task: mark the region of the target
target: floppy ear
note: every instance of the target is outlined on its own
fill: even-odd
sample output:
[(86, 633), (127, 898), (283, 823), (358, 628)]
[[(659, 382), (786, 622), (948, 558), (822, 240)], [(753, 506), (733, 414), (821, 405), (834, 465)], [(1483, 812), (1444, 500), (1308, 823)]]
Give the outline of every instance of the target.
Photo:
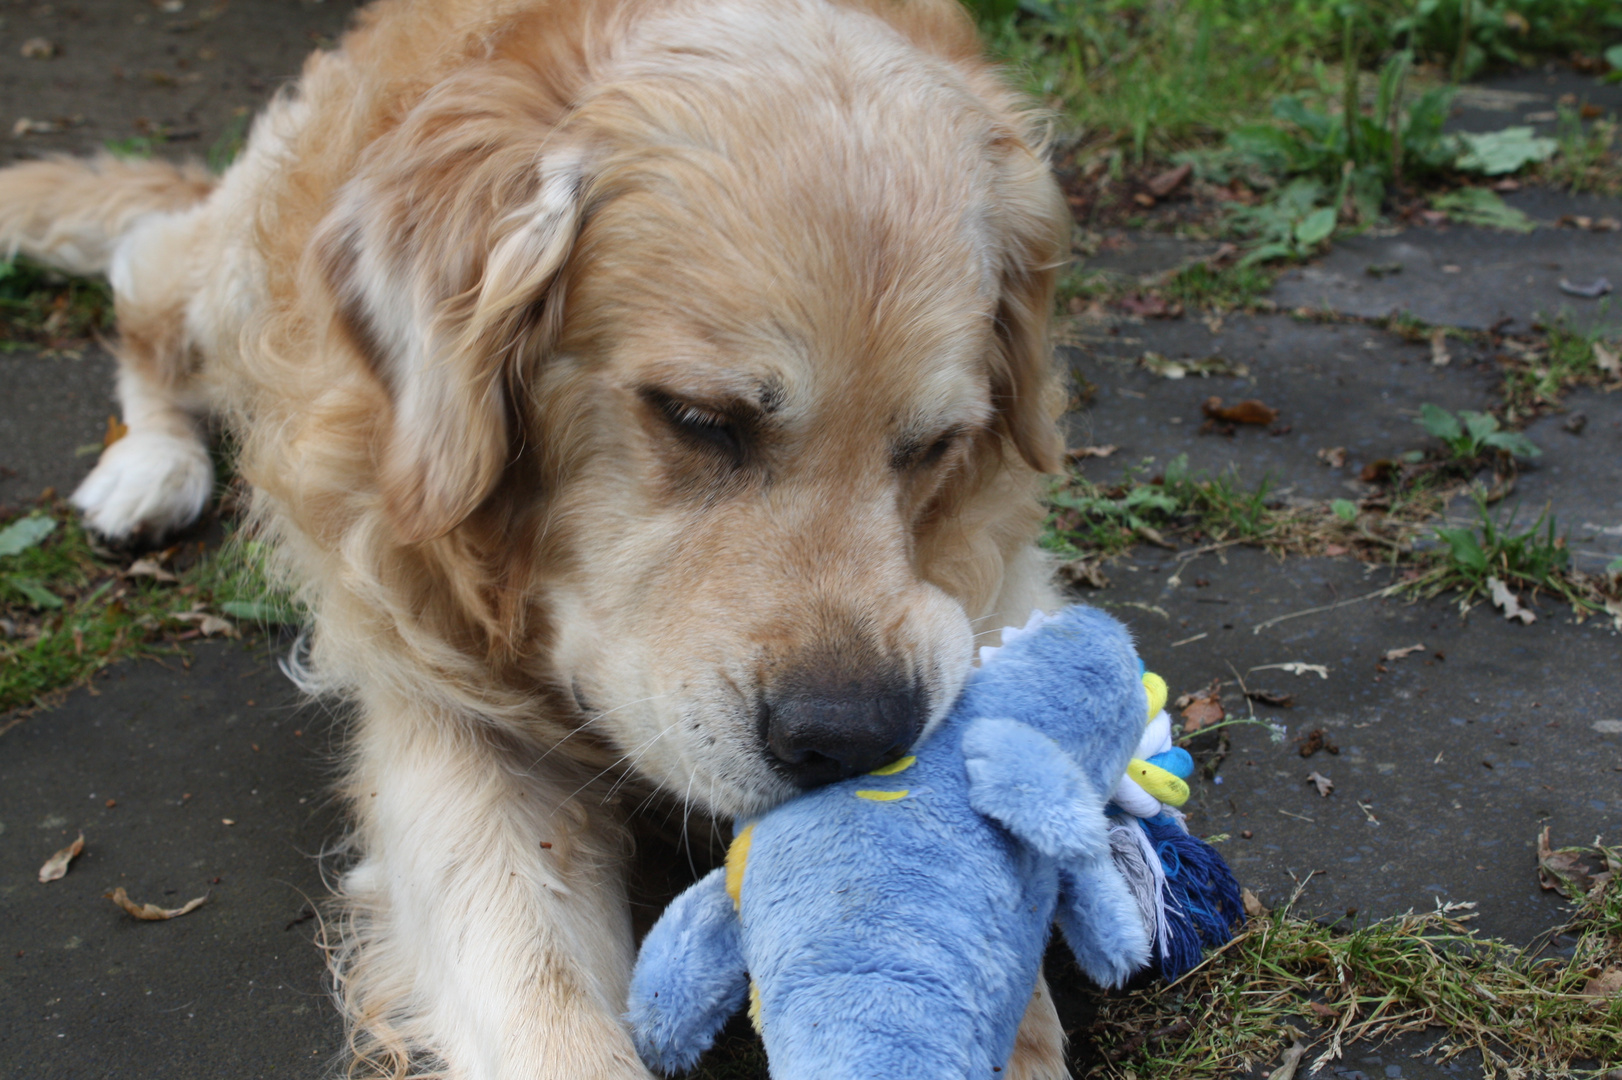
[(1059, 471), (1063, 444), (1055, 424), (1063, 405), (1051, 349), (1050, 327), (1056, 275), (1068, 257), (1073, 218), (1049, 170), (1024, 141), (1010, 133), (995, 142), (992, 151), (1000, 157), (998, 197), (992, 220), (1003, 244), (997, 323), (1000, 348), (993, 365), (991, 391), (1001, 433), (1028, 465), (1039, 472)]
[[(538, 155), (550, 129), (532, 83), (485, 69), (476, 80), (452, 80), (433, 91), (395, 130), (374, 143), (317, 234), (315, 254), (335, 298), (339, 322), (390, 393), (392, 413), (377, 452), (382, 497), (398, 534), (407, 544), (429, 540), (452, 530), (490, 495), (511, 455), (517, 407), (510, 392), (545, 350), (559, 320), (553, 287), (578, 231), (583, 171), (578, 154), (562, 148)], [(493, 91), (490, 84), (504, 79), (515, 85)]]

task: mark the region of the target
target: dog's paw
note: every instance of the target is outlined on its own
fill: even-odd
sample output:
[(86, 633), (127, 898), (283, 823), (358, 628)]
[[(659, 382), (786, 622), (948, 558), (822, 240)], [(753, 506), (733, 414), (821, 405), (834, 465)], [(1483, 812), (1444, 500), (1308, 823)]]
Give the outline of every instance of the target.
[(110, 540), (121, 541), (136, 537), (154, 538), (192, 523), (201, 513), (212, 491), (213, 468), (206, 448), (197, 438), (156, 431), (133, 430), (105, 450), (97, 465), (73, 495), (70, 502), (82, 512), (89, 529)]

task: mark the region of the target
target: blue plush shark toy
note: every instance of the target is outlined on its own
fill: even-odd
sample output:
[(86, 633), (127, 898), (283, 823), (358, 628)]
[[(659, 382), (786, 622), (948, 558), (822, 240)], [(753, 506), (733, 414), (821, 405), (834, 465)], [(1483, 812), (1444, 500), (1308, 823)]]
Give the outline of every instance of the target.
[(992, 1079), (1008, 1061), (1055, 919), (1085, 973), (1103, 986), (1118, 986), (1153, 959), (1171, 976), (1199, 961), (1200, 943), (1219, 945), (1241, 914), (1237, 887), (1218, 855), (1185, 832), (1174, 807), (1186, 800), (1191, 759), (1171, 746), (1164, 682), (1143, 672), (1124, 627), (1095, 609), (1072, 607), (1004, 632), (1003, 646), (986, 650), (949, 716), (913, 753), (869, 775), (819, 788), (739, 826), (725, 864), (677, 897), (645, 940), (631, 986), (628, 1020), (639, 1051), (650, 1067), (669, 1074), (690, 1068), (744, 1002), (766, 1045), (773, 1080)]

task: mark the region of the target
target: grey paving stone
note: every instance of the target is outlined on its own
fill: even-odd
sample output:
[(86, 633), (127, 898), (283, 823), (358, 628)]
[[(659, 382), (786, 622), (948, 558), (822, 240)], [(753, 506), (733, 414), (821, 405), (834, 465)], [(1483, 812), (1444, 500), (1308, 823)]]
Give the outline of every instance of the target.
[(1528, 524), (1547, 506), (1569, 534), (1574, 567), (1590, 572), (1601, 570), (1622, 555), (1622, 394), (1585, 390), (1572, 393), (1565, 399), (1566, 412), (1541, 418), (1526, 428), (1526, 434), (1544, 453), (1520, 475), (1515, 497)]
[(96, 452), (80, 453), (81, 448), (101, 444), (108, 416), (119, 412), (113, 395), (114, 363), (102, 349), (90, 346), (74, 355), (45, 355), (31, 349), (0, 353), (0, 386), (5, 387), (4, 401), (0, 401), (0, 506), (18, 506), (34, 500), (48, 486), (63, 495), (69, 494), (97, 462)]
[[(1269, 476), (1277, 494), (1328, 500), (1364, 490), (1355, 480), (1364, 464), (1424, 446), (1428, 437), (1414, 422), (1424, 402), (1450, 409), (1482, 409), (1490, 405), (1496, 376), (1473, 365), (1463, 350), (1450, 367), (1438, 368), (1429, 363), (1429, 349), (1362, 323), (1310, 323), (1277, 315), (1229, 318), (1217, 334), (1196, 319), (1158, 320), (1093, 330), (1081, 347), (1066, 354), (1073, 370), (1098, 387), (1090, 406), (1067, 419), (1070, 446), (1117, 444), (1116, 456), (1083, 462), (1084, 473), (1092, 479), (1113, 479), (1152, 456), (1156, 471), (1177, 454), (1186, 454), (1192, 468), (1214, 474), (1233, 468), (1251, 488)], [(1201, 404), (1212, 395), (1229, 403), (1253, 397), (1281, 410), (1274, 434), (1260, 427), (1239, 427), (1229, 436), (1205, 432)], [(1169, 379), (1154, 375), (1136, 362), (1147, 351), (1172, 359), (1200, 359), (1215, 355), (1248, 368), (1248, 376)], [(1348, 463), (1342, 468), (1325, 467), (1317, 451), (1344, 446)]]
[[(326, 998), (310, 903), (324, 896), (317, 856), (337, 833), (325, 790), (332, 766), (325, 718), (294, 707), (294, 691), (261, 645), (199, 644), (187, 669), (178, 657), (116, 665), (57, 709), (30, 716), (0, 736), (0, 1030), (0, 1075), (69, 1080), (111, 1077), (250, 1078), (322, 1075), (342, 1043), (336, 1013)], [(207, 893), (204, 907), (170, 922), (137, 922), (102, 895), (121, 884), (135, 900), (170, 907)], [(36, 882), (39, 865), (83, 830), (87, 847), (65, 878), (47, 886)]]
[[(1622, 305), (1567, 296), (1558, 285), (1562, 278), (1581, 285), (1605, 276), (1615, 286), (1622, 285), (1622, 233), (1541, 228), (1526, 235), (1456, 226), (1408, 229), (1393, 235), (1349, 237), (1321, 260), (1282, 274), (1272, 298), (1285, 307), (1310, 307), (1368, 318), (1404, 312), (1429, 323), (1483, 330), (1509, 319), (1508, 329), (1524, 331), (1535, 321), (1566, 314), (1574, 328), (1602, 327), (1612, 334), (1622, 329)], [(1403, 270), (1376, 279), (1367, 272), (1370, 266), (1399, 264)]]

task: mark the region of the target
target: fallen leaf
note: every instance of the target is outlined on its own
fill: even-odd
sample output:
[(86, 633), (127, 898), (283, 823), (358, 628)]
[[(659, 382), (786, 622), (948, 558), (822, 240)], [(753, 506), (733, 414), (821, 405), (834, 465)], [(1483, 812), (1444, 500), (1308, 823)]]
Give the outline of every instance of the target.
[(81, 831), (74, 842), (52, 855), (38, 871), (38, 881), (43, 884), (58, 880), (65, 876), (71, 863), (84, 850), (84, 835)]
[(1309, 758), (1320, 750), (1324, 750), (1333, 755), (1339, 755), (1339, 749), (1333, 742), (1322, 728), (1316, 728), (1295, 740), (1300, 743), (1299, 753), (1302, 758)]
[(1561, 278), (1558, 283), (1561, 291), (1569, 295), (1585, 298), (1596, 299), (1605, 295), (1612, 291), (1612, 286), (1608, 279), (1602, 276), (1592, 282), (1584, 284), (1575, 283), (1565, 278)]
[(1296, 661), (1276, 664), (1261, 665), (1250, 669), (1247, 673), (1259, 670), (1280, 670), (1294, 675), (1317, 674), (1322, 679), (1328, 680), (1329, 672), (1327, 666)]
[(124, 887), (120, 886), (105, 895), (132, 917), (144, 921), (164, 921), (185, 915), (195, 910), (204, 904), (208, 898), (207, 894), (190, 900), (179, 908), (165, 909), (149, 903), (138, 905), (128, 897)]
[(1294, 698), (1292, 694), (1263, 689), (1245, 690), (1245, 696), (1252, 701), (1279, 708), (1294, 708)]
[(1179, 318), (1183, 313), (1183, 305), (1169, 303), (1158, 293), (1151, 292), (1147, 294), (1135, 293), (1121, 299), (1116, 303), (1120, 308), (1133, 315), (1144, 318)]
[(1343, 468), (1347, 460), (1347, 452), (1343, 445), (1331, 448), (1320, 448), (1317, 452), (1317, 457), (1324, 465), (1334, 468)]
[(1098, 589), (1108, 588), (1110, 582), (1103, 572), (1098, 561), (1084, 558), (1078, 558), (1061, 564), (1057, 567), (1056, 574), (1061, 583), (1071, 586), (1085, 586)]
[(43, 37), (36, 37), (26, 40), (22, 45), (20, 51), (22, 57), (32, 59), (49, 59), (57, 55), (60, 51), (57, 45)]
[(1616, 377), (1622, 377), (1622, 353), (1608, 349), (1604, 343), (1596, 341), (1592, 346), (1593, 354), (1596, 364), (1603, 373)]
[(161, 566), (155, 558), (146, 557), (137, 560), (124, 572), (126, 577), (149, 577), (156, 581), (170, 583), (175, 582), (179, 579), (172, 573)]
[(63, 130), (63, 125), (54, 121), (34, 120), (24, 117), (19, 119), (13, 124), (12, 132), (14, 137), (21, 137), (28, 134), (51, 134)]
[(1489, 577), (1487, 581), (1493, 606), (1500, 608), (1507, 620), (1519, 619), (1524, 625), (1529, 625), (1536, 621), (1537, 616), (1533, 611), (1522, 607), (1514, 593), (1498, 577)]
[(1400, 462), (1393, 459), (1379, 459), (1364, 466), (1360, 473), (1360, 479), (1365, 483), (1379, 483), (1387, 479), (1400, 469)]
[(1452, 358), (1446, 344), (1447, 331), (1443, 328), (1432, 329), (1429, 340), (1431, 352), (1431, 361), (1434, 366), (1446, 366), (1450, 363)]
[(17, 519), (0, 530), (0, 557), (14, 556), (37, 545), (53, 532), (57, 526), (56, 520), (48, 516), (38, 514)]
[(1606, 969), (1599, 975), (1590, 979), (1580, 992), (1583, 996), (1599, 998), (1611, 997), (1622, 993), (1622, 968), (1611, 967)]
[(1326, 1020), (1338, 1020), (1340, 1016), (1340, 1012), (1330, 1006), (1320, 1002), (1314, 1001), (1308, 1001), (1307, 1004), (1310, 1010), (1317, 1016)]
[(230, 637), (238, 637), (238, 632), (234, 624), (220, 616), (200, 610), (179, 613), (173, 613), (170, 617), (178, 621), (194, 623), (201, 634), (205, 636), (223, 635)]
[(1279, 411), (1255, 399), (1247, 399), (1230, 406), (1224, 406), (1220, 397), (1212, 396), (1201, 405), (1203, 414), (1213, 420), (1231, 423), (1264, 426), (1272, 424), (1279, 417)]
[(1151, 194), (1157, 198), (1164, 198), (1179, 188), (1188, 179), (1192, 172), (1192, 164), (1185, 163), (1159, 174), (1148, 181), (1146, 187)]
[(103, 450), (124, 438), (128, 433), (128, 426), (117, 419), (116, 415), (108, 414), (103, 442)]
[(1107, 458), (1117, 452), (1118, 446), (1111, 444), (1098, 446), (1085, 446), (1072, 448), (1066, 451), (1067, 458), (1072, 461), (1077, 461), (1090, 458)]
[(1426, 647), (1421, 642), (1410, 646), (1388, 650), (1383, 655), (1383, 659), (1387, 661), (1396, 661), (1415, 653), (1424, 651)]
[(1314, 784), (1321, 797), (1327, 797), (1332, 793), (1334, 785), (1331, 779), (1314, 770), (1308, 775), (1307, 780)]
[(1183, 735), (1191, 735), (1204, 728), (1220, 722), (1226, 718), (1226, 713), (1220, 701), (1220, 690), (1213, 686), (1197, 695), (1185, 695), (1179, 698), (1177, 704), (1183, 718)]
[(1579, 848), (1552, 849), (1550, 841), (1550, 828), (1546, 825), (1538, 837), (1538, 875), (1541, 889), (1559, 892), (1568, 899), (1577, 900), (1589, 895), (1593, 887), (1593, 880), (1585, 857), (1588, 852)]
[(1217, 354), (1200, 359), (1170, 360), (1158, 353), (1146, 352), (1139, 357), (1138, 365), (1156, 375), (1171, 380), (1178, 380), (1189, 376), (1210, 377), (1216, 376), (1244, 378), (1249, 376), (1248, 365), (1233, 362)]
[(1280, 1066), (1268, 1075), (1268, 1080), (1293, 1080), (1299, 1064), (1307, 1049), (1301, 1041), (1297, 1040), (1283, 1053)]
[(1242, 888), (1241, 895), (1244, 910), (1247, 918), (1257, 918), (1264, 917), (1270, 913), (1255, 894), (1247, 888)]

